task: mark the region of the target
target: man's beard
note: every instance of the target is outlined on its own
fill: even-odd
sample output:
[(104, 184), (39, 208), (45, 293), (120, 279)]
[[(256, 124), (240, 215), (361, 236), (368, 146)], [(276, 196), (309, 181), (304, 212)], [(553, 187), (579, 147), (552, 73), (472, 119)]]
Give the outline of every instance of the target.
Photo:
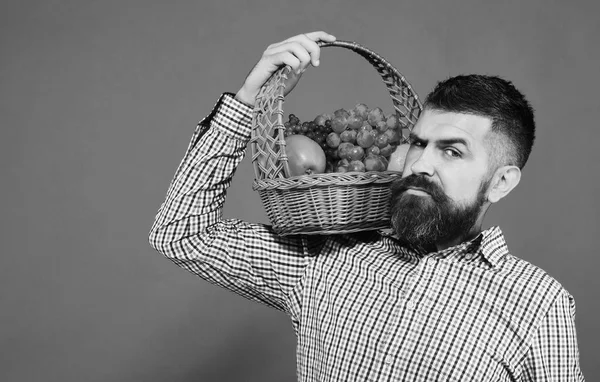
[[(440, 187), (422, 176), (412, 174), (407, 177), (394, 181), (391, 187), (391, 217), (392, 225), (400, 241), (418, 251), (432, 252), (436, 250), (436, 243), (446, 243), (457, 239), (461, 241), (470, 233), (477, 221), (486, 198), (485, 193), (490, 181), (482, 182), (476, 199), (473, 203), (465, 205), (458, 204), (449, 198)], [(417, 188), (427, 192), (430, 196), (409, 194), (405, 192), (410, 188)]]

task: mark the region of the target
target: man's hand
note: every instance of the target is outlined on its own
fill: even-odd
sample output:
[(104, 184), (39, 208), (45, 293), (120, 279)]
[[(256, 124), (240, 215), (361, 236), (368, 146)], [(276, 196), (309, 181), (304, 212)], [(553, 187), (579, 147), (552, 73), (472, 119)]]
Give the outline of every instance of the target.
[(292, 68), (285, 91), (284, 95), (290, 92), (294, 88), (302, 74), (306, 69), (308, 65), (318, 66), (320, 57), (320, 48), (317, 43), (318, 41), (331, 42), (335, 41), (335, 37), (325, 32), (319, 31), (295, 36), (281, 42), (270, 45), (264, 52), (261, 58), (248, 75), (242, 87), (236, 94), (236, 99), (248, 105), (254, 105), (256, 98), (261, 88), (264, 84), (281, 66), (288, 65)]

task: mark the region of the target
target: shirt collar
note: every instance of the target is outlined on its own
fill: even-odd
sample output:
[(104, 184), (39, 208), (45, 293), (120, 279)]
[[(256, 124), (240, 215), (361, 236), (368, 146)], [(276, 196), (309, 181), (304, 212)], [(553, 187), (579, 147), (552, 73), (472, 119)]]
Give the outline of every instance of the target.
[(480, 252), (485, 259), (489, 262), (492, 267), (496, 267), (501, 259), (505, 256), (509, 254), (507, 245), (505, 241), (504, 236), (501, 230), (498, 226), (494, 226), (480, 233), (476, 238), (471, 241), (471, 248), (476, 252)]
[[(433, 254), (435, 256), (445, 256), (453, 253), (468, 254), (466, 253), (475, 254), (480, 253), (493, 269), (495, 268), (503, 257), (509, 254), (507, 245), (505, 241), (504, 236), (501, 230), (497, 225), (480, 232), (474, 239), (467, 241)], [(419, 257), (427, 256), (427, 253), (413, 248), (410, 249), (406, 248), (409, 252), (415, 253)]]

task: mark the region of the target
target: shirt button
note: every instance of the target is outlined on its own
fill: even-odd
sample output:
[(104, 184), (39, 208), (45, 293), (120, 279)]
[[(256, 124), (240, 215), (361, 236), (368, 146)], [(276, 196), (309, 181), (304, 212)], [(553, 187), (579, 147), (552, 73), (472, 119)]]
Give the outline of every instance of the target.
[(415, 307), (415, 305), (413, 301), (408, 301), (407, 303), (407, 307), (410, 309), (414, 309)]

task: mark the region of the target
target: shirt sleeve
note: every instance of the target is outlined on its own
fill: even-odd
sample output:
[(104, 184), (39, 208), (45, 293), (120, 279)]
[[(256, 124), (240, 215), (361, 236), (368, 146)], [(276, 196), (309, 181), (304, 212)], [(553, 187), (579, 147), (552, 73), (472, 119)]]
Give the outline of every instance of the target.
[(181, 267), (212, 283), (226, 288), (249, 299), (261, 302), (275, 308), (289, 312), (288, 295), (302, 276), (306, 267), (317, 251), (319, 241), (302, 236), (280, 236), (275, 234), (270, 226), (233, 219), (224, 220), (221, 215), (226, 193), (238, 164), (243, 159), (251, 131), (251, 109), (233, 98), (231, 94), (225, 93), (220, 98), (210, 115), (197, 125), (187, 150), (168, 188), (166, 198), (159, 209), (149, 234), (149, 241), (151, 246)]
[(538, 330), (530, 349), (524, 361), (521, 377), (521, 381), (553, 381), (557, 382), (584, 381), (584, 377), (580, 369), (579, 360), (579, 354), (575, 323), (575, 303), (573, 297), (565, 291), (559, 297), (548, 313)]

